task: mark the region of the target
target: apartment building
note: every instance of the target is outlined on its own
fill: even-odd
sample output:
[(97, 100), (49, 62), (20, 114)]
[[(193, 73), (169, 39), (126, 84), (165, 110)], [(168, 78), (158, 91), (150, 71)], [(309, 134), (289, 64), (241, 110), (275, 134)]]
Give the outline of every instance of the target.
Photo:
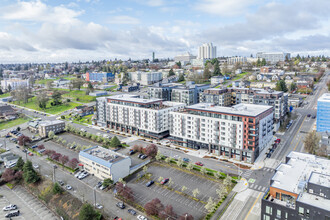
[(99, 146), (95, 146), (90, 148), (83, 150), (79, 152), (79, 160), (81, 164), (83, 164), (84, 169), (95, 176), (103, 180), (109, 178), (115, 182), (117, 182), (120, 178), (124, 178), (130, 174), (130, 168), (132, 163), (131, 158), (127, 156), (111, 150)]
[(163, 78), (162, 72), (145, 72), (137, 71), (135, 72), (129, 72), (129, 78), (132, 82), (139, 83), (141, 84), (139, 85), (150, 85), (157, 82), (160, 82)]
[(115, 75), (113, 73), (103, 72), (90, 72), (92, 73), (87, 72), (86, 75), (86, 81), (97, 82), (109, 82), (110, 80), (115, 78)]
[(270, 181), (270, 186), (268, 190), (262, 198), (261, 207), (261, 220), (275, 220), (279, 219), (284, 220), (300, 220), (304, 219), (325, 220), (330, 219), (330, 160), (305, 153), (291, 151), (286, 158), (286, 162), (279, 165)]
[(98, 125), (124, 132), (159, 139), (168, 136), (170, 124), (169, 123), (169, 113), (173, 111), (177, 111), (184, 108), (185, 104), (184, 103), (180, 103), (165, 101), (161, 99), (143, 99), (136, 95), (124, 94), (106, 97), (97, 98), (97, 121)]
[(243, 63), (247, 63), (247, 59), (248, 58), (239, 56), (237, 57), (231, 57), (227, 58), (227, 63), (231, 65), (238, 63), (245, 64)]
[(28, 87), (29, 85), (29, 79), (12, 78), (10, 79), (5, 79), (1, 80), (1, 89), (3, 90), (7, 90), (12, 89), (10, 90), (15, 90), (20, 87)]
[(188, 105), (190, 105), (195, 104), (199, 102), (199, 93), (203, 92), (204, 90), (209, 88), (211, 86), (209, 85), (199, 84), (195, 84), (192, 82), (187, 82), (187, 84), (185, 85), (179, 86), (172, 89), (171, 97), (171, 101), (176, 102), (184, 103)]
[(203, 45), (199, 47), (198, 52), (198, 59), (212, 59), (217, 57), (217, 49), (215, 45), (214, 47), (212, 43), (206, 43), (204, 44)]
[(171, 99), (172, 89), (182, 85), (183, 84), (173, 83), (162, 84), (160, 83), (156, 83), (152, 86), (148, 87), (148, 91), (147, 91), (149, 99), (150, 98), (162, 99), (165, 101), (171, 101)]
[(253, 163), (258, 156), (260, 151), (266, 147), (271, 142), (273, 135), (273, 107), (269, 106), (246, 104), (240, 104), (230, 107), (226, 107), (216, 106), (212, 103), (200, 103), (195, 105), (189, 106), (180, 111), (170, 113), (171, 126), (169, 139), (173, 142), (182, 146), (197, 149), (207, 149), (209, 152), (246, 162)]
[(265, 62), (270, 62), (272, 64), (276, 64), (277, 62), (281, 62), (285, 61), (286, 57), (289, 59), (290, 59), (290, 53), (278, 52), (272, 52), (268, 53), (264, 52), (258, 52), (256, 55), (257, 58), (261, 59), (265, 59), (267, 61)]
[(65, 127), (65, 122), (60, 120), (49, 121), (47, 120), (48, 121), (43, 121), (39, 122), (38, 127), (39, 135), (42, 137), (47, 137), (49, 132), (52, 131), (56, 134), (61, 132), (64, 131)]
[(249, 88), (237, 88), (231, 87), (229, 88), (213, 88), (205, 90), (203, 93), (200, 93), (200, 102), (207, 103), (213, 103), (220, 106), (229, 106), (238, 104), (242, 103), (246, 104), (267, 105), (274, 107), (274, 118), (276, 122), (283, 120), (288, 110), (288, 94), (278, 91), (261, 89)]
[(330, 93), (325, 93), (318, 99), (317, 106), (317, 131), (320, 132), (326, 132), (324, 131), (330, 132)]

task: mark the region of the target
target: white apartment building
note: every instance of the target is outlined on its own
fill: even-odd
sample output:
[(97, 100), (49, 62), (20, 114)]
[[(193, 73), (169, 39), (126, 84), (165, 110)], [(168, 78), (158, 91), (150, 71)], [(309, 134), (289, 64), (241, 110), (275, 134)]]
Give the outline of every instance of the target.
[(203, 45), (199, 47), (198, 54), (198, 59), (212, 59), (217, 57), (217, 49), (215, 45), (214, 47), (212, 43), (206, 43), (204, 44)]
[(232, 65), (233, 64), (240, 63), (242, 64), (247, 63), (247, 59), (248, 58), (244, 57), (238, 56), (240, 57), (231, 57), (227, 58), (227, 63)]
[(127, 156), (111, 150), (99, 146), (96, 146), (83, 150), (79, 152), (79, 160), (83, 165), (85, 170), (97, 177), (103, 180), (109, 178), (115, 182), (117, 182), (120, 178), (124, 178), (130, 174), (130, 168), (132, 163), (131, 158)]
[(238, 160), (253, 163), (258, 156), (260, 151), (266, 147), (272, 140), (273, 134), (273, 106), (266, 106), (247, 104), (239, 104), (232, 107), (226, 107), (214, 106), (213, 103), (199, 103), (199, 104), (188, 106), (183, 110), (170, 113), (171, 117), (170, 140), (175, 143), (183, 146), (195, 149), (206, 149), (210, 152), (230, 158), (234, 158)]
[(195, 56), (188, 52), (185, 53), (180, 55), (175, 56), (174, 59), (175, 62), (191, 62), (192, 59), (196, 59), (196, 56)]
[(159, 139), (168, 135), (170, 126), (169, 119), (169, 113), (173, 111), (177, 111), (184, 108), (185, 104), (181, 103), (165, 101), (165, 102), (161, 99), (143, 99), (136, 95), (121, 94), (113, 96), (97, 98), (97, 121), (98, 125), (112, 129), (122, 131), (128, 133), (150, 137)]
[(150, 85), (157, 82), (161, 81), (163, 78), (162, 72), (147, 72), (138, 71), (134, 72), (129, 72), (129, 77), (132, 82), (139, 83), (142, 85)]
[(11, 78), (13, 79), (5, 79), (1, 80), (1, 89), (4, 90), (8, 90), (9, 84), (11, 89), (11, 90), (15, 90), (20, 87), (25, 86), (23, 87), (28, 87), (29, 85), (29, 80), (27, 79)]
[(261, 59), (265, 59), (267, 61), (265, 62), (270, 62), (272, 64), (276, 64), (277, 62), (281, 62), (285, 61), (285, 60), (287, 56), (289, 60), (290, 58), (290, 53), (278, 52), (267, 53), (263, 52), (258, 52), (256, 55), (257, 58)]

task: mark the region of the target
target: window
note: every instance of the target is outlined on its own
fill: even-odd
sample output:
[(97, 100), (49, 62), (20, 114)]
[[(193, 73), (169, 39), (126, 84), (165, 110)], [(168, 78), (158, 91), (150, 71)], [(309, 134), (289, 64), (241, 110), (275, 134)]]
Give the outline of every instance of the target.
[(270, 220), (270, 216), (264, 214), (263, 219), (264, 220)]
[(266, 213), (272, 215), (272, 207), (266, 206)]
[(298, 210), (299, 214), (300, 215), (304, 215), (304, 208), (303, 207), (299, 207), (299, 212)]
[(281, 218), (281, 210), (277, 209), (276, 217), (279, 218)]
[(306, 209), (306, 217), (309, 217), (310, 215), (310, 213), (309, 209)]
[(285, 219), (288, 219), (288, 214), (289, 213), (285, 212)]

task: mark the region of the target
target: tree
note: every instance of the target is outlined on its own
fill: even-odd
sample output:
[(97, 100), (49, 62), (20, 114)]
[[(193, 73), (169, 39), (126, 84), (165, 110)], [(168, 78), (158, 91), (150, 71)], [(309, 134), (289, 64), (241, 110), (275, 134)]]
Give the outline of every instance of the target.
[(216, 76), (222, 75), (221, 72), (219, 65), (219, 62), (216, 62), (214, 68), (214, 70), (213, 75)]
[(185, 80), (184, 75), (185, 74), (180, 74), (178, 80), (178, 82), (181, 82)]
[(54, 153), (51, 157), (52, 160), (59, 161), (59, 160), (62, 156), (62, 154), (58, 153)]
[(227, 176), (223, 181), (224, 185), (228, 187), (231, 186), (232, 182), (232, 180), (231, 176), (227, 175)]
[(276, 84), (275, 90), (280, 91), (287, 92), (288, 90), (286, 85), (285, 80), (279, 80)]
[(112, 148), (116, 148), (121, 146), (121, 143), (119, 139), (115, 136), (111, 139), (110, 143), (110, 147)]
[(123, 85), (127, 85), (127, 84), (129, 81), (129, 76), (127, 72), (124, 72), (123, 74), (122, 83)]
[(219, 171), (218, 171), (214, 173), (214, 175), (218, 180), (222, 175), (220, 171)]
[(10, 168), (6, 168), (1, 177), (5, 182), (9, 182), (13, 180), (15, 177), (15, 171), (12, 169)]
[(169, 157), (168, 156), (165, 160), (166, 163), (170, 163), (171, 162), (171, 158)]
[(201, 167), (200, 170), (201, 173), (203, 174), (207, 174), (207, 171), (205, 167)]
[(89, 93), (94, 91), (94, 88), (91, 82), (89, 80), (88, 83), (87, 90), (86, 90), (88, 93), (89, 95)]
[(74, 79), (71, 80), (72, 88), (78, 88), (76, 89), (80, 90), (84, 83), (84, 81), (82, 79), (78, 78)]
[(22, 136), (18, 137), (18, 145), (23, 146), (27, 145), (26, 144), (31, 142), (32, 141), (30, 137), (24, 135), (20, 135)]
[(195, 189), (192, 191), (193, 195), (194, 198), (195, 196), (195, 199), (200, 192), (197, 187), (196, 189)]
[(52, 190), (54, 194), (60, 194), (64, 192), (62, 191), (64, 191), (60, 185), (56, 182), (53, 186), (53, 189)]
[(79, 220), (100, 220), (102, 217), (101, 212), (100, 214), (97, 210), (96, 212), (93, 207), (89, 203), (85, 203), (82, 207), (79, 213)]
[(208, 212), (212, 212), (214, 209), (216, 205), (215, 201), (214, 203), (212, 197), (209, 197), (207, 204), (204, 206), (205, 208)]
[(210, 65), (212, 64), (208, 63), (205, 67), (204, 69), (203, 76), (205, 80), (206, 80), (210, 79), (212, 75), (210, 69)]
[(188, 189), (187, 188), (186, 186), (182, 186), (181, 191), (183, 192)]
[(65, 155), (63, 155), (63, 156), (59, 158), (59, 160), (63, 166), (69, 161), (69, 157)]
[(155, 144), (152, 144), (148, 145), (145, 149), (145, 153), (146, 155), (151, 157), (153, 158), (157, 155), (158, 149), (158, 148)]
[(42, 144), (40, 145), (38, 145), (37, 149), (38, 147), (38, 151), (39, 150), (45, 149), (44, 145)]
[(193, 164), (189, 162), (186, 167), (186, 169), (191, 170), (193, 169), (194, 165)]
[(177, 160), (176, 164), (180, 167), (182, 167), (184, 163), (182, 159), (181, 158)]
[(166, 205), (164, 209), (165, 210), (160, 211), (158, 215), (159, 215), (159, 218), (165, 220), (165, 219), (168, 220), (175, 220), (176, 218), (176, 213), (174, 211), (172, 206), (170, 205)]
[(261, 65), (264, 66), (267, 64), (265, 58), (263, 58), (261, 62)]
[(144, 166), (143, 168), (143, 172), (146, 174), (148, 170), (148, 166)]
[(290, 85), (290, 91), (294, 91), (297, 87), (295, 83), (293, 81)]
[(12, 88), (10, 84), (9, 84), (7, 88), (8, 91), (11, 92)]
[(113, 185), (113, 180), (112, 180), (109, 178), (105, 179), (104, 178), (102, 185), (105, 187), (107, 187), (111, 185), (112, 183)]
[(47, 155), (48, 159), (49, 158), (56, 152), (53, 150), (46, 149), (43, 154), (46, 155)]
[(19, 170), (22, 170), (25, 163), (23, 159), (21, 158), (23, 157), (19, 157), (18, 161), (17, 162), (15, 167)]
[(222, 200), (224, 197), (225, 199), (225, 197), (228, 192), (226, 188), (227, 187), (223, 187), (219, 189), (216, 189), (216, 193), (218, 194), (220, 200)]
[(194, 217), (191, 215), (187, 213), (184, 214), (177, 219), (179, 220), (194, 220)]
[(144, 208), (147, 215), (151, 215), (158, 216), (159, 212), (164, 209), (164, 207), (160, 200), (157, 198), (156, 198), (154, 199), (146, 204), (145, 204)]
[(56, 90), (54, 91), (53, 92), (52, 97), (54, 105), (58, 105), (61, 104), (62, 94), (61, 95), (60, 91)]
[(52, 83), (54, 82), (50, 81), (47, 81), (46, 84), (46, 89), (49, 90), (52, 88)]
[(171, 68), (168, 75), (170, 78), (170, 76), (174, 76), (175, 74), (172, 68)]
[(316, 154), (317, 151), (319, 147), (320, 136), (317, 134), (315, 130), (309, 132), (306, 136), (303, 142), (304, 142), (304, 147), (307, 152), (311, 154)]
[(73, 169), (76, 168), (76, 167), (79, 162), (77, 158), (73, 158), (68, 162), (68, 166)]
[(23, 167), (23, 177), (25, 181), (25, 182), (30, 183), (34, 183), (38, 181), (39, 181), (40, 178), (36, 171), (34, 170), (32, 166), (32, 162), (28, 160), (28, 162), (27, 160)]
[(176, 63), (176, 64), (181, 70), (182, 66), (181, 61), (177, 62)]
[(116, 185), (117, 194), (122, 197), (126, 200), (130, 201), (134, 201), (134, 197), (133, 192), (127, 185), (122, 183), (123, 182), (117, 182)]
[(163, 155), (158, 151), (156, 157), (154, 158), (158, 161), (160, 161), (162, 159)]

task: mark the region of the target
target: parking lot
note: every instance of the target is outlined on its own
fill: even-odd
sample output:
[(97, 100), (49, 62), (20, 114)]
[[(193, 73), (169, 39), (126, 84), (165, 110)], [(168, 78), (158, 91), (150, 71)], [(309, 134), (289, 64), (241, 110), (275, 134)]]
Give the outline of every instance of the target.
[[(137, 180), (138, 173), (128, 184), (133, 190), (136, 202), (143, 206), (154, 198), (160, 199), (164, 205), (172, 205), (176, 213), (179, 215), (186, 213), (193, 215), (195, 219), (202, 219), (207, 213), (204, 207), (205, 204), (175, 192), (176, 191), (180, 192), (183, 185), (187, 188), (184, 192), (192, 197), (193, 195), (192, 191), (197, 188), (200, 192), (197, 197), (198, 199), (203, 201), (206, 203), (210, 196), (214, 200), (218, 201), (216, 190), (220, 187), (220, 183), (214, 182), (205, 178), (190, 174), (172, 167), (165, 166), (161, 166), (157, 163), (149, 165), (148, 172), (152, 174), (151, 178), (156, 183), (149, 187), (145, 185), (149, 180), (144, 179), (142, 180)], [(165, 188), (157, 184), (159, 181), (159, 177), (166, 178), (171, 178), (172, 184), (166, 183), (166, 185), (170, 186), (173, 190)], [(140, 175), (145, 174), (141, 170)]]
[(73, 134), (71, 134), (67, 132), (60, 134), (57, 135), (67, 141), (67, 143), (71, 143), (75, 142), (76, 144), (80, 144), (82, 146), (90, 146), (90, 145), (92, 146), (99, 145), (98, 143), (94, 142), (78, 136)]
[[(4, 196), (0, 200), (0, 209), (10, 204), (14, 204), (18, 206), (18, 210), (20, 211), (20, 215), (17, 217), (13, 217), (13, 219), (21, 220), (22, 219), (28, 220), (33, 219), (33, 220), (42, 219), (53, 220), (60, 219), (45, 206), (29, 193), (21, 186), (17, 186), (12, 190), (6, 187), (0, 187), (0, 194)], [(11, 211), (1, 211), (0, 220), (5, 219), (9, 219), (4, 217), (6, 213)]]

